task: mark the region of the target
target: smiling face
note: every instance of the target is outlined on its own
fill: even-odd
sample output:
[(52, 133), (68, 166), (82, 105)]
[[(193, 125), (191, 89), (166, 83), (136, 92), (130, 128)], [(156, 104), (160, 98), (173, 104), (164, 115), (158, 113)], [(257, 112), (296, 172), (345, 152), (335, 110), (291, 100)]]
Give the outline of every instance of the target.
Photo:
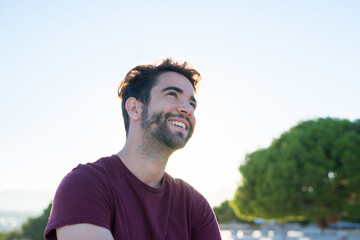
[(184, 76), (175, 72), (166, 72), (159, 75), (157, 81), (150, 94), (151, 98), (149, 104), (143, 106), (142, 117), (142, 121), (141, 125), (145, 135), (149, 134), (158, 141), (173, 149), (183, 148), (192, 135), (195, 126), (196, 120), (194, 115), (194, 111), (196, 107), (196, 101), (194, 97), (194, 90), (190, 81)]

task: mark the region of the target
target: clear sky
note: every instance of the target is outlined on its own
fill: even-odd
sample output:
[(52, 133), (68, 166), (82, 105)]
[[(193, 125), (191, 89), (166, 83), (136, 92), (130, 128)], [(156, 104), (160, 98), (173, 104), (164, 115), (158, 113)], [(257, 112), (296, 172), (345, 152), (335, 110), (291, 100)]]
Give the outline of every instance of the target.
[[(117, 97), (117, 85), (131, 67), (143, 63), (152, 63), (159, 59), (169, 57), (190, 62), (202, 74), (203, 80), (198, 93), (197, 124), (193, 137), (185, 148), (175, 153), (169, 161), (167, 171), (173, 176), (186, 180), (206, 196), (212, 205), (231, 197), (241, 179), (238, 169), (246, 154), (262, 147), (266, 147), (283, 132), (303, 120), (329, 116), (353, 120), (359, 118), (360, 88), (360, 1), (226, 1), (185, 1), (0, 1), (0, 191), (46, 191), (50, 193), (43, 202), (49, 202), (63, 176), (79, 163), (92, 162), (101, 157), (118, 153), (125, 141), (120, 101)], [(47, 207), (43, 204), (25, 200), (21, 207), (26, 209)]]

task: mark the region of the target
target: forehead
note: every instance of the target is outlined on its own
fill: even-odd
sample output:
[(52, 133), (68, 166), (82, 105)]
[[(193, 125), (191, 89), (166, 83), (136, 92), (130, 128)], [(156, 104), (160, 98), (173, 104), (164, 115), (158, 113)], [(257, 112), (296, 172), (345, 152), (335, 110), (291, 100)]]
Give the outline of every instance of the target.
[(152, 92), (161, 92), (164, 88), (172, 86), (175, 87), (180, 88), (184, 93), (185, 94), (194, 95), (194, 89), (189, 79), (187, 78), (183, 75), (176, 72), (174, 72), (168, 71), (170, 72), (165, 72), (160, 74), (157, 78), (157, 80), (153, 88), (152, 87)]

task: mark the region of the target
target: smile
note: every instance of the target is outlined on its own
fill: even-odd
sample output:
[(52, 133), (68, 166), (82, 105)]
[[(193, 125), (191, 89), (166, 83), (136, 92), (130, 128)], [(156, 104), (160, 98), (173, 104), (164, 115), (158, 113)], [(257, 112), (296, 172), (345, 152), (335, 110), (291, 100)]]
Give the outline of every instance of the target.
[(182, 127), (182, 128), (186, 130), (186, 127), (184, 123), (177, 121), (175, 121), (169, 120), (170, 123), (176, 126)]

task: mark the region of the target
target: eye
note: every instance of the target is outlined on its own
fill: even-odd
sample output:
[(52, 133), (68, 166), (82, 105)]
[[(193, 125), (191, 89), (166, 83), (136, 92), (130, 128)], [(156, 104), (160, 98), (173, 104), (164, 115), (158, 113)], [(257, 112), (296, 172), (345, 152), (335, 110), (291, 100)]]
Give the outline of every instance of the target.
[(192, 102), (190, 104), (195, 110), (196, 108), (196, 104)]
[(175, 92), (169, 92), (166, 94), (172, 96), (177, 97), (177, 93)]

